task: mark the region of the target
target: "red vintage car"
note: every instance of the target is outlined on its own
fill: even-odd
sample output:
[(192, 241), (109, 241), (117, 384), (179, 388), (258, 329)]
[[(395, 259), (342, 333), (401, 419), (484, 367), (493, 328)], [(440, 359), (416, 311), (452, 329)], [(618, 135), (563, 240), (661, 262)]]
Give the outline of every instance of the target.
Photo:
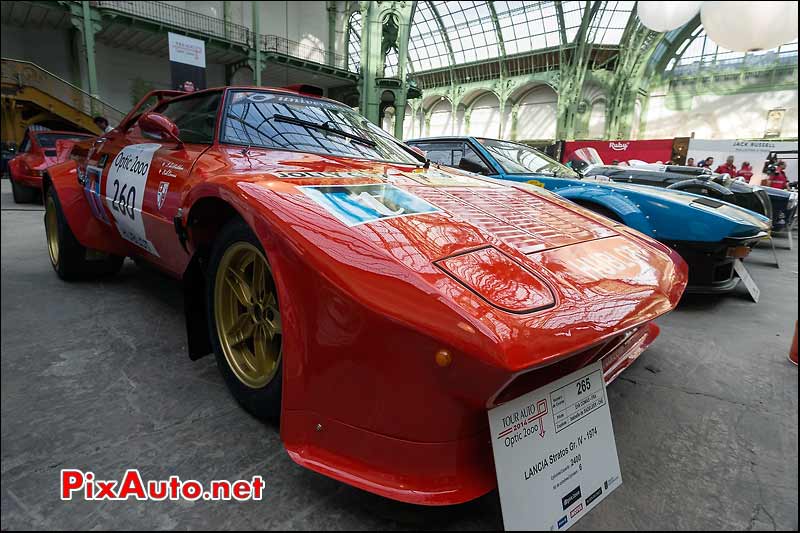
[(189, 354), (194, 359), (213, 352), (228, 388), (245, 408), (259, 417), (280, 417), (280, 435), (292, 459), (301, 465), (363, 489), (400, 501), (432, 505), (454, 504), (475, 498), (496, 487), (486, 410), (602, 358), (607, 382), (629, 365), (658, 335), (652, 320), (674, 308), (687, 283), (687, 266), (674, 251), (639, 233), (532, 186), (511, 187), (469, 173), (437, 167), (341, 103), (286, 90), (230, 87), (185, 94), (164, 91), (151, 94), (112, 133), (74, 146), (69, 161), (50, 168), (45, 176), (47, 241), (53, 268), (65, 280), (117, 272), (125, 256), (143, 259), (183, 282)]
[(36, 201), (41, 190), (43, 173), (50, 166), (60, 161), (75, 142), (88, 139), (93, 136), (87, 134), (64, 131), (33, 131), (29, 130), (25, 135), (20, 146), (20, 154), (9, 161), (9, 170), (13, 196), (15, 203), (28, 203)]

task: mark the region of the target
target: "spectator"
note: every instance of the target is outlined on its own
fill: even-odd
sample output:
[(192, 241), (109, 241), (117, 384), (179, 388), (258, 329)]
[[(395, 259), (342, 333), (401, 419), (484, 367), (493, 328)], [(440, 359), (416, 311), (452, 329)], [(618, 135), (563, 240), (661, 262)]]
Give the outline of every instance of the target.
[(779, 160), (774, 170), (770, 174), (768, 181), (768, 185), (775, 188), (782, 189), (787, 189), (788, 179), (785, 173), (786, 165), (785, 161)]
[(711, 168), (714, 162), (714, 158), (709, 156), (704, 160), (699, 162), (697, 165), (699, 167)]
[(753, 175), (753, 171), (751, 166), (748, 161), (744, 161), (739, 171), (737, 172), (736, 177), (742, 177), (745, 181), (749, 183)]
[(695, 163), (694, 158), (688, 158), (686, 165), (689, 166), (695, 166)]
[(113, 129), (106, 118), (102, 116), (97, 116), (92, 120), (95, 124), (103, 133), (107, 133)]
[(720, 165), (716, 168), (715, 173), (719, 174), (723, 174), (728, 173), (731, 177), (735, 177), (737, 173), (737, 169), (734, 163), (734, 156), (732, 155), (727, 156), (725, 164)]

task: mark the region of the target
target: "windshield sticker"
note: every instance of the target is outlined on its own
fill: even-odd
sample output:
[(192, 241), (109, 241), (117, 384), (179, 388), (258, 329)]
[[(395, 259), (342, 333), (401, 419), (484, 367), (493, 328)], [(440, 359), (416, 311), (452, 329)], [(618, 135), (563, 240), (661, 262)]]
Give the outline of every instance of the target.
[(301, 191), (339, 220), (348, 226), (354, 226), (379, 220), (410, 215), (438, 212), (440, 209), (420, 198), (406, 191), (392, 185), (384, 184), (360, 184), (358, 185), (312, 186), (298, 187)]
[(283, 172), (276, 172), (275, 176), (282, 179), (305, 178), (341, 178), (364, 179), (368, 179), (372, 178), (377, 179), (381, 179), (384, 177), (379, 174), (357, 171), (324, 172), (320, 171), (302, 171), (292, 172), (281, 171)]
[(424, 172), (418, 172), (404, 173), (405, 176), (419, 183), (433, 187), (481, 187), (488, 188), (497, 187), (497, 185), (485, 179), (459, 174), (451, 174), (438, 169), (430, 169)]

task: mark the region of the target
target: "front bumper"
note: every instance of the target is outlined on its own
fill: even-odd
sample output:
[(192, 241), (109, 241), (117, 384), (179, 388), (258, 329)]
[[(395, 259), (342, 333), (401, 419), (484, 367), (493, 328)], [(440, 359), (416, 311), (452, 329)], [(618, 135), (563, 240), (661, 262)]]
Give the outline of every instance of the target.
[[(289, 456), (300, 465), (340, 481), (387, 498), (414, 504), (435, 506), (460, 504), (482, 496), (497, 486), (487, 417), (484, 430), (469, 437), (447, 442), (415, 442), (380, 434), (346, 424), (310, 411), (284, 412), (282, 433)], [(509, 400), (536, 387), (534, 383), (541, 383), (543, 375), (548, 382), (553, 372), (565, 375), (578, 360), (581, 368), (602, 358), (606, 383), (610, 383), (635, 361), (657, 336), (660, 328), (649, 322), (544, 369), (530, 371), (510, 382), (498, 396)], [(351, 443), (345, 456), (334, 452), (342, 442)]]
[(740, 281), (733, 268), (736, 258), (728, 255), (728, 250), (737, 247), (746, 247), (751, 249), (758, 242), (769, 236), (765, 231), (751, 236), (739, 238), (728, 238), (721, 241), (712, 243), (704, 242), (668, 241), (663, 242), (677, 251), (683, 258), (689, 266), (689, 279), (686, 293), (705, 293), (712, 294), (726, 293), (734, 290)]

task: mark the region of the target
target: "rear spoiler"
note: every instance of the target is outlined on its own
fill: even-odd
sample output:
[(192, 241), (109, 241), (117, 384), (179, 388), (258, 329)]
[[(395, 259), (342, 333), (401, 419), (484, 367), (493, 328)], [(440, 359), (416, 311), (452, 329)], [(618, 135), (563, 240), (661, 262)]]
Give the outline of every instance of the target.
[(320, 97), (324, 97), (324, 92), (322, 88), (316, 86), (305, 84), (298, 84), (282, 87), (282, 89), (300, 94), (305, 95)]
[(117, 127), (116, 129), (127, 130), (131, 123), (144, 111), (143, 107), (147, 101), (156, 96), (157, 100), (155, 105), (159, 105), (166, 100), (186, 94), (185, 92), (176, 90), (152, 90), (145, 95), (131, 110), (123, 119)]

